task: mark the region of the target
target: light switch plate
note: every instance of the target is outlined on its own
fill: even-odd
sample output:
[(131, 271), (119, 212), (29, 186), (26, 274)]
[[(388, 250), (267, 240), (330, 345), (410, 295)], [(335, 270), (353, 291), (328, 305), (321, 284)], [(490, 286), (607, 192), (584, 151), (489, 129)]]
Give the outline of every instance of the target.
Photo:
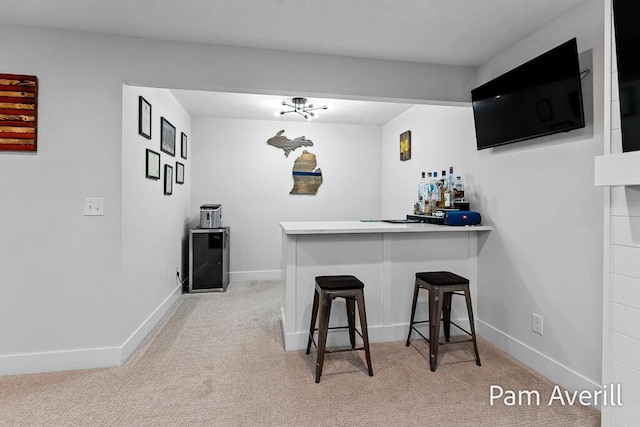
[(104, 216), (104, 198), (87, 197), (84, 201), (84, 216)]

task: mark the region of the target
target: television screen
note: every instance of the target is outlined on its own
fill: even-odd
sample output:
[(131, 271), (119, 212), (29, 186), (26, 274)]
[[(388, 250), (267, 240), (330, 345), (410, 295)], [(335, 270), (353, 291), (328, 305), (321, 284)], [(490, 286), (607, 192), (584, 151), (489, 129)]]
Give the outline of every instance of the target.
[(636, 0), (613, 0), (613, 11), (616, 45), (616, 53), (618, 73), (620, 110), (621, 118), (622, 146), (623, 152), (636, 151), (640, 150), (640, 109), (636, 108), (640, 105), (640, 59), (638, 55), (638, 49), (640, 45), (640, 33), (638, 29), (638, 21), (640, 17), (640, 3)]
[(472, 101), (478, 150), (584, 127), (585, 125), (576, 38), (575, 38), (472, 90)]

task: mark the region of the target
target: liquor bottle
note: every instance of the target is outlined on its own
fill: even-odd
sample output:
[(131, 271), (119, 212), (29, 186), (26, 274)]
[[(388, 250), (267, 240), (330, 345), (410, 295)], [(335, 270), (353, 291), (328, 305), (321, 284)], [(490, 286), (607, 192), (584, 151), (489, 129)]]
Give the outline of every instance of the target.
[(464, 184), (461, 176), (457, 176), (456, 181), (454, 193), (454, 201), (464, 201)]
[(429, 209), (431, 216), (436, 212), (438, 196), (439, 194), (437, 183), (438, 182), (437, 171), (434, 171), (432, 177), (430, 184), (430, 190)]
[(432, 207), (431, 202), (432, 185), (433, 177), (432, 172), (428, 172), (427, 176), (425, 196), (425, 204), (424, 208), (423, 213), (428, 215), (432, 213), (431, 208)]
[(455, 177), (452, 166), (450, 166), (449, 170), (448, 181), (449, 187), (451, 188), (451, 192), (453, 195), (453, 189), (455, 186)]
[(452, 190), (450, 186), (445, 186), (444, 188), (443, 199), (444, 197), (443, 203), (443, 207), (447, 209), (453, 208), (453, 204), (452, 200), (453, 200)]
[(418, 184), (418, 213), (420, 214), (424, 213), (425, 207), (425, 203), (426, 187), (427, 183), (425, 177), (425, 172), (421, 172), (421, 179)]
[(453, 167), (451, 166), (449, 170), (449, 174), (446, 181), (444, 191), (444, 208), (453, 208), (453, 201), (454, 197), (453, 194), (454, 182)]
[(441, 208), (445, 208), (444, 203), (446, 184), (447, 183), (446, 170), (442, 170), (441, 174), (442, 174), (440, 179), (438, 182), (438, 186), (439, 194), (437, 206)]

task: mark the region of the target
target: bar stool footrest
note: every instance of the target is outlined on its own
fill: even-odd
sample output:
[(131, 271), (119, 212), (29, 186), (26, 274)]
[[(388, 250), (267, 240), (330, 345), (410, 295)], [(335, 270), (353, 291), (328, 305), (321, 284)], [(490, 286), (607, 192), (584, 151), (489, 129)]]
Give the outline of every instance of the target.
[(330, 353), (337, 353), (351, 351), (358, 351), (365, 350), (365, 349), (364, 345), (363, 347), (352, 348), (336, 349), (329, 350), (325, 350), (325, 354)]
[[(350, 327), (348, 326), (337, 326), (335, 327), (330, 327), (328, 328), (328, 332), (332, 330), (341, 329), (347, 329)], [(353, 331), (358, 334), (360, 338), (364, 340), (364, 338), (360, 330), (356, 329)], [(317, 345), (314, 336), (312, 336), (311, 339), (314, 346), (317, 350)], [(329, 353), (332, 351), (329, 351), (325, 350), (325, 353)], [(314, 328), (314, 332), (318, 331), (317, 327), (315, 330)], [(350, 349), (353, 350), (360, 350), (358, 349)], [(364, 349), (364, 348), (365, 347), (361, 348)]]

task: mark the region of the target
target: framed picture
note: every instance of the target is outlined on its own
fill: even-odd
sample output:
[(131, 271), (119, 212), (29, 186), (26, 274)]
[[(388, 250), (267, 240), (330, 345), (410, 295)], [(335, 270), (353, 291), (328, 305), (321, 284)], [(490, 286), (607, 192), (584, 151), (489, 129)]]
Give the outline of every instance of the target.
[(0, 151), (37, 151), (37, 121), (38, 78), (32, 75), (0, 74)]
[(400, 136), (400, 161), (405, 161), (411, 159), (411, 131), (404, 131)]
[(181, 135), (181, 156), (183, 159), (187, 159), (187, 138), (186, 134), (182, 132)]
[(164, 167), (165, 176), (164, 179), (164, 194), (166, 195), (170, 195), (172, 194), (173, 174), (173, 167), (169, 165), (165, 164)]
[(152, 108), (150, 103), (143, 97), (139, 95), (139, 134), (147, 139), (151, 139), (151, 118)]
[(180, 163), (181, 162), (176, 162), (176, 183), (179, 184), (183, 184), (184, 182), (184, 164)]
[(152, 179), (160, 179), (160, 154), (152, 150), (148, 149), (146, 151), (146, 177)]
[(161, 120), (161, 151), (162, 151), (172, 156), (175, 156), (176, 130), (176, 129), (169, 121), (162, 117)]

